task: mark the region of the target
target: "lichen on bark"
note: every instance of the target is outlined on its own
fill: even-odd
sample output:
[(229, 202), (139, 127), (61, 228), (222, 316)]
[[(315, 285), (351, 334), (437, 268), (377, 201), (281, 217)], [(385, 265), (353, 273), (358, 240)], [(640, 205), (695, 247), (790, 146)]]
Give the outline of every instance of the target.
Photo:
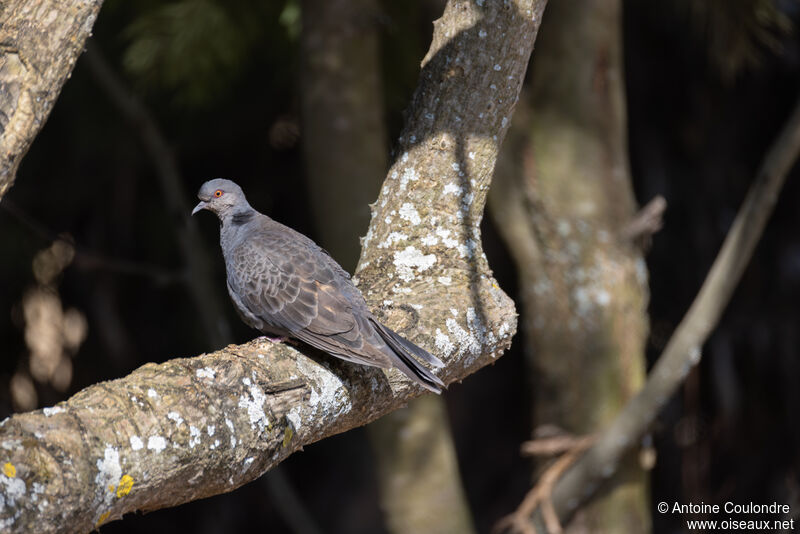
[[(210, 355), (146, 365), (125, 378), (91, 386), (56, 407), (13, 416), (0, 424), (0, 465), (11, 465), (0, 477), (6, 497), (0, 508), (0, 525), (11, 532), (82, 532), (134, 510), (153, 510), (231, 490), (259, 476), (300, 447), (373, 420), (404, 405), (423, 392), (400, 373), (358, 366), (256, 339), (241, 346), (229, 346)], [(497, 358), (509, 345), (517, 326), (513, 303), (494, 280), (480, 245), (479, 225), (498, 150), (513, 110), (545, 3), (532, 0), (474, 2), (451, 0), (435, 29), (433, 45), (423, 65), (421, 81), (410, 108), (398, 155), (375, 205), (356, 280), (375, 311), (389, 325), (441, 356), (447, 363), (440, 375), (446, 383), (459, 380)]]

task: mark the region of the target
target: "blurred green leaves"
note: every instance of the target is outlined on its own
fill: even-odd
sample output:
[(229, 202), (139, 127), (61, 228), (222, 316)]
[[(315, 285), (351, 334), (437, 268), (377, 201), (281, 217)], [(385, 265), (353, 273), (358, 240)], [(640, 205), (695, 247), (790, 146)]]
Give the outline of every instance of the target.
[[(123, 55), (123, 65), (130, 76), (134, 78), (142, 90), (171, 92), (174, 101), (185, 107), (203, 107), (215, 99), (225, 95), (226, 89), (238, 80), (252, 58), (262, 56), (264, 51), (279, 53), (287, 48), (299, 32), (299, 8), (296, 2), (255, 2), (251, 0), (180, 0), (153, 5), (143, 11), (128, 25), (123, 34), (126, 45)], [(296, 8), (296, 16), (292, 17), (292, 5)]]
[(689, 12), (693, 27), (706, 41), (708, 58), (723, 80), (730, 81), (734, 79), (746, 69), (758, 67), (763, 60), (766, 52), (780, 52), (782, 38), (792, 30), (791, 21), (775, 0), (682, 0)]

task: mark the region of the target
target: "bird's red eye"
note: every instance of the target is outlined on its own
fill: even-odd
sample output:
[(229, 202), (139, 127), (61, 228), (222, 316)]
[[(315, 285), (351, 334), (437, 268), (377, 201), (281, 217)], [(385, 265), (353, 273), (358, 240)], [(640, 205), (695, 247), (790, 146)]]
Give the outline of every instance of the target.
[(223, 191), (219, 189), (218, 189), (214, 192), (214, 196), (217, 197), (217, 198), (222, 196), (223, 195)]

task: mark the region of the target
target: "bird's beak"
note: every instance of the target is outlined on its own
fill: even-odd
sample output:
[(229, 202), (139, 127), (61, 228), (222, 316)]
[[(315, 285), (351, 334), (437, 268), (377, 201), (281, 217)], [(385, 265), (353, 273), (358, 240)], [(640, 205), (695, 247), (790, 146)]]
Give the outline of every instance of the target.
[(207, 204), (205, 201), (201, 201), (196, 205), (191, 214), (194, 215), (198, 212), (206, 208)]

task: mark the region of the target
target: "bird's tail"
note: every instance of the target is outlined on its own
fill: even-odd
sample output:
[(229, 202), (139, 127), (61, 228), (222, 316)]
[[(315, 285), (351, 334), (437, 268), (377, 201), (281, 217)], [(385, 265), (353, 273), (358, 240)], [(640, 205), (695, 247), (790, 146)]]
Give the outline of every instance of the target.
[(425, 361), (437, 368), (443, 367), (444, 363), (433, 355), (409, 341), (389, 328), (375, 320), (371, 320), (382, 338), (398, 357), (395, 363), (396, 367), (413, 380), (425, 388), (439, 395), (445, 386), (442, 381), (417, 361), (415, 357)]

